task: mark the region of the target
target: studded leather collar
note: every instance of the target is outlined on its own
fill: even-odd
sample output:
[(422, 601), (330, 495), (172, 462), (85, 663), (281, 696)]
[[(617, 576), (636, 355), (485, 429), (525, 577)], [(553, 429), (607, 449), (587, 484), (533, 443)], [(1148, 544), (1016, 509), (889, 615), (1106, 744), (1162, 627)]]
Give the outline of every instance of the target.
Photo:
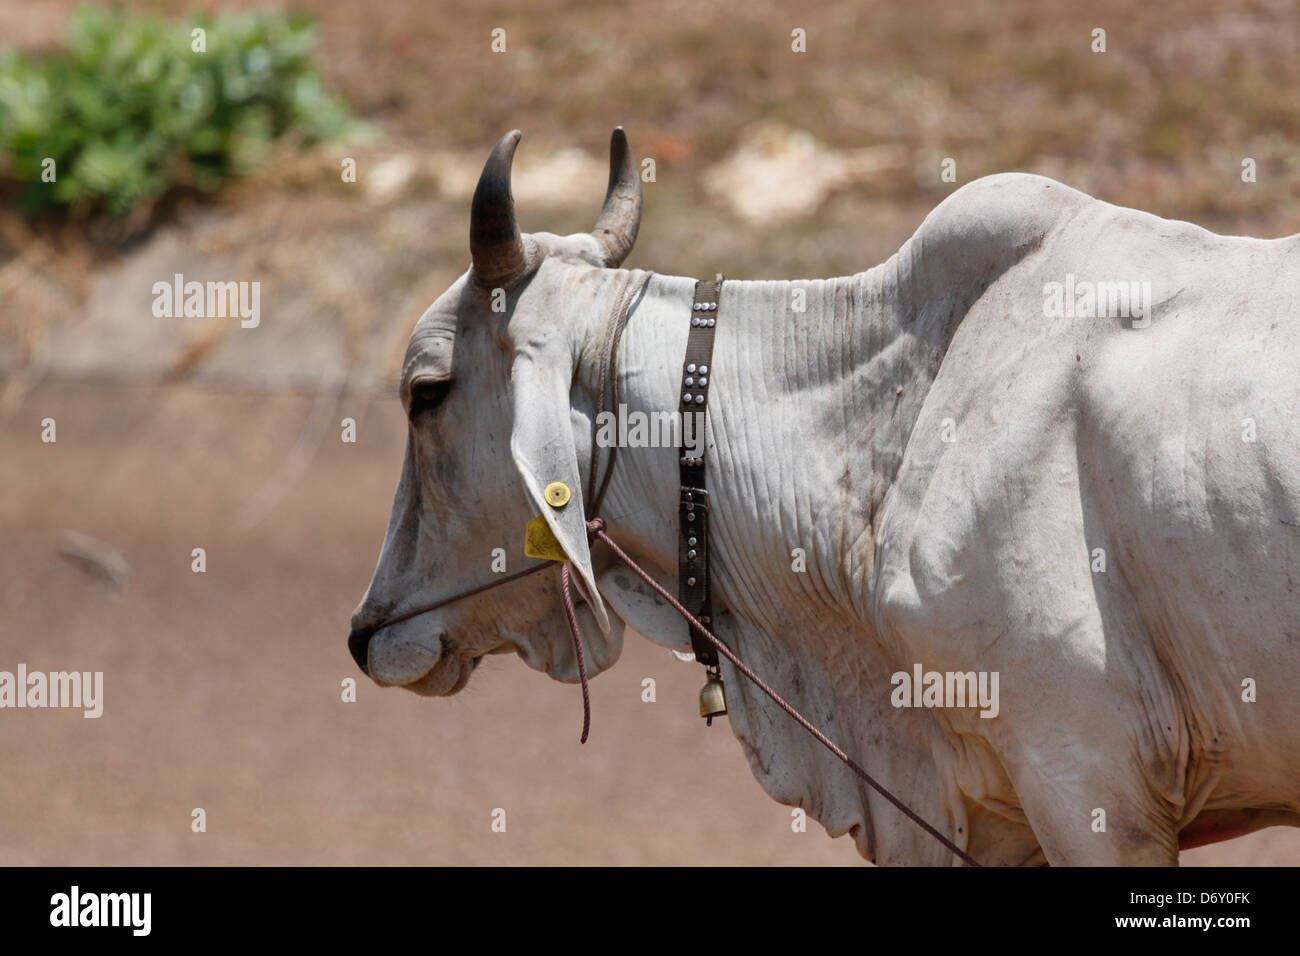
[[(712, 613), (708, 553), (709, 495), (706, 485), (704, 426), (707, 419), (707, 404), (713, 372), (711, 365), (720, 294), (724, 279), (720, 274), (716, 279), (697, 281), (691, 312), (691, 323), (683, 366), (679, 407), (683, 437), (691, 427), (699, 457), (684, 455), (680, 458), (679, 539), (679, 600), (703, 625), (712, 625)], [(718, 666), (717, 651), (692, 627), (688, 627), (695, 658), (711, 670)]]

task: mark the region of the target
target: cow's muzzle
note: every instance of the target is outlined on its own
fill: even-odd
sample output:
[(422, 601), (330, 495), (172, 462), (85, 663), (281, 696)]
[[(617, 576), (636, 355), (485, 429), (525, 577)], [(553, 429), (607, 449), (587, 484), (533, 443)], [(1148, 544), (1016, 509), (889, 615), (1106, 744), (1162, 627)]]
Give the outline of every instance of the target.
[(347, 641), (349, 652), (363, 673), (370, 677), (368, 665), (370, 642), (375, 632), (374, 628), (355, 628), (350, 633)]

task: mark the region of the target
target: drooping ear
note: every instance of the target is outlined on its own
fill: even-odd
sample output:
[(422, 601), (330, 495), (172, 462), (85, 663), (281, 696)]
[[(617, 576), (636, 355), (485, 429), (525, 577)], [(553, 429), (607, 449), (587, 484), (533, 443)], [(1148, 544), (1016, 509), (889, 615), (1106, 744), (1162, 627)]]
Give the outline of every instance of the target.
[[(572, 360), (563, 362), (557, 349), (542, 356), (526, 351), (518, 352), (511, 373), (514, 424), (511, 439), (511, 452), (530, 499), (568, 556), (593, 614), (604, 633), (609, 633), (610, 623), (595, 581), (588, 544), (581, 477), (570, 416), (570, 390), (573, 371)], [(547, 499), (546, 488), (558, 482), (567, 487), (567, 501), (558, 507)]]
[(617, 618), (655, 644), (684, 653), (692, 652), (688, 626), (678, 612), (647, 585), (630, 569), (616, 563), (600, 573), (598, 578), (602, 591), (602, 595)]

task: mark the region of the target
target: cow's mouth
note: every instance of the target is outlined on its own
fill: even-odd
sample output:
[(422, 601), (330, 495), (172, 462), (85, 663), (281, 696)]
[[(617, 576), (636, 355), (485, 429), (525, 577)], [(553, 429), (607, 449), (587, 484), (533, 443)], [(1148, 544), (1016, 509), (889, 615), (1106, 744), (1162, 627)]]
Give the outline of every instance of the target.
[(405, 689), (424, 696), (450, 696), (456, 694), (466, 686), (475, 667), (472, 661), (454, 653), (444, 653), (429, 671), (416, 681), (400, 685)]
[(398, 631), (394, 633), (379, 632), (369, 644), (367, 671), (380, 686), (398, 686), (424, 696), (450, 696), (463, 689), (483, 657), (468, 655), (445, 635), (424, 635)]

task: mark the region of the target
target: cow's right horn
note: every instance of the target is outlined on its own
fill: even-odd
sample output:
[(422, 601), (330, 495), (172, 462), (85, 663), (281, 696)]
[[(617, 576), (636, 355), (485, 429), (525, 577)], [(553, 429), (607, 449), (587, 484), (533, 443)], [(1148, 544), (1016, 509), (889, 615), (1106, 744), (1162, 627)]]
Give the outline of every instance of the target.
[(470, 236), (470, 244), (474, 271), (481, 283), (487, 286), (502, 285), (524, 272), (527, 262), (526, 250), (516, 223), (511, 185), (511, 169), (514, 152), (522, 134), (517, 128), (503, 136), (492, 151), (484, 166), (472, 200)]
[(624, 131), (621, 125), (613, 131), (610, 147), (610, 173), (604, 206), (592, 234), (604, 249), (606, 266), (617, 268), (630, 252), (637, 236), (641, 216), (642, 202), (641, 180)]

